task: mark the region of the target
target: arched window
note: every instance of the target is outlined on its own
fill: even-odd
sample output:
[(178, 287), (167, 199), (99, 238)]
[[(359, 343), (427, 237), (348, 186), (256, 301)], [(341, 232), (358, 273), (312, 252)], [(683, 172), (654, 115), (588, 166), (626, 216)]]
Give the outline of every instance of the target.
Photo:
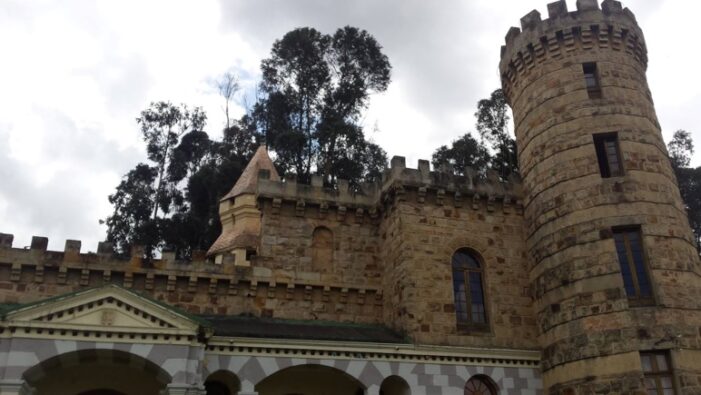
[(490, 378), (482, 375), (478, 375), (471, 378), (466, 382), (464, 389), (464, 395), (497, 395), (497, 390), (496, 386)]
[(455, 252), (452, 258), (452, 266), (454, 297), (455, 309), (457, 321), (459, 327), (467, 327), (477, 329), (486, 329), (488, 325), (483, 286), (483, 269), (480, 262), (472, 251), (466, 248), (462, 248)]
[(329, 268), (333, 261), (333, 235), (332, 231), (325, 227), (320, 226), (314, 229), (312, 237), (312, 266), (315, 271), (325, 271)]

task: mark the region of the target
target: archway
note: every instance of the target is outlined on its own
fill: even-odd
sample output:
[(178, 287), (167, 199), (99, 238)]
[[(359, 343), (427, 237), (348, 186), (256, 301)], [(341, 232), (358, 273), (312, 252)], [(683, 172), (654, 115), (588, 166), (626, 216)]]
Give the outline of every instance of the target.
[(234, 373), (223, 370), (219, 370), (209, 375), (205, 381), (204, 385), (206, 390), (206, 395), (233, 395), (237, 394), (241, 387), (239, 378)]
[(381, 385), (380, 390), (380, 395), (411, 395), (411, 391), (409, 386), (407, 382), (402, 378), (396, 375), (392, 375), (384, 379)]
[(468, 380), (465, 385), (464, 390), (464, 395), (496, 395), (498, 392), (498, 388), (496, 384), (491, 378), (485, 375), (475, 375)]
[(126, 395), (130, 394), (157, 395), (162, 391), (171, 380), (170, 375), (158, 366), (142, 357), (124, 351), (96, 349), (71, 352), (59, 355), (48, 359), (27, 370), (23, 375), (24, 380), (36, 390), (35, 395)]
[(259, 395), (286, 395), (293, 394), (316, 395), (326, 395), (330, 394), (339, 395), (361, 395), (365, 393), (365, 388), (361, 382), (342, 371), (337, 369), (321, 365), (307, 364), (287, 368), (277, 372), (267, 377), (257, 384), (255, 388)]

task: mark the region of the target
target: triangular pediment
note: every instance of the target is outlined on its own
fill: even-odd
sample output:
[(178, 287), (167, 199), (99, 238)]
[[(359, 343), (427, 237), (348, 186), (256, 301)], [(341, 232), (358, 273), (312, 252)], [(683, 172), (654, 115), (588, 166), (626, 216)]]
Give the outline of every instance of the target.
[(143, 296), (115, 285), (107, 285), (102, 287), (85, 290), (48, 299), (17, 307), (5, 315), (5, 321), (17, 322), (25, 322), (35, 324), (41, 323), (51, 326), (65, 328), (72, 327), (110, 329), (123, 329), (196, 332), (202, 322), (172, 307)]

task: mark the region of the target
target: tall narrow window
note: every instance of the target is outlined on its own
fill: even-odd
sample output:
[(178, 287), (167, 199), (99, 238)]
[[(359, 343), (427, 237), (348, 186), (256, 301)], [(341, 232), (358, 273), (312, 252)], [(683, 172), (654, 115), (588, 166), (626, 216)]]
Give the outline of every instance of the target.
[(457, 322), (459, 327), (479, 329), (487, 329), (487, 312), (485, 306), (483, 283), (483, 269), (475, 256), (469, 249), (463, 248), (454, 253), (452, 260), (453, 283), (455, 308)]
[(601, 89), (599, 81), (596, 63), (583, 63), (583, 70), (585, 82), (589, 98), (594, 99), (601, 98)]
[(676, 394), (674, 383), (674, 377), (668, 352), (642, 352), (640, 355), (645, 380), (646, 390), (649, 395), (672, 395)]
[(613, 232), (619, 263), (626, 293), (630, 303), (640, 305), (653, 304), (653, 299), (652, 290), (645, 261), (642, 245), (641, 235), (639, 226), (632, 228), (624, 228), (614, 229)]
[(617, 133), (613, 133), (605, 133), (593, 135), (594, 142), (601, 176), (604, 178), (623, 176), (623, 170), (619, 147)]

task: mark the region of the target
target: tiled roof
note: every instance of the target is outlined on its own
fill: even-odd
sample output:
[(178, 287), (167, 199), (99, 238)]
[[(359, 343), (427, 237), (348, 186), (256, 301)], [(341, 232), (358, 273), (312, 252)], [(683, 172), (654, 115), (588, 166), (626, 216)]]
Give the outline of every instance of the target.
[(225, 195), (221, 200), (226, 200), (245, 193), (255, 193), (256, 191), (259, 170), (264, 169), (270, 171), (270, 179), (274, 181), (279, 181), (280, 177), (275, 168), (274, 164), (270, 158), (265, 145), (261, 145), (257, 150), (253, 157), (248, 164), (230, 192)]
[(207, 315), (200, 317), (209, 322), (216, 336), (222, 336), (308, 340), (368, 342), (381, 343), (409, 343), (405, 337), (384, 326), (377, 325), (308, 320), (288, 320), (247, 316), (231, 316)]

